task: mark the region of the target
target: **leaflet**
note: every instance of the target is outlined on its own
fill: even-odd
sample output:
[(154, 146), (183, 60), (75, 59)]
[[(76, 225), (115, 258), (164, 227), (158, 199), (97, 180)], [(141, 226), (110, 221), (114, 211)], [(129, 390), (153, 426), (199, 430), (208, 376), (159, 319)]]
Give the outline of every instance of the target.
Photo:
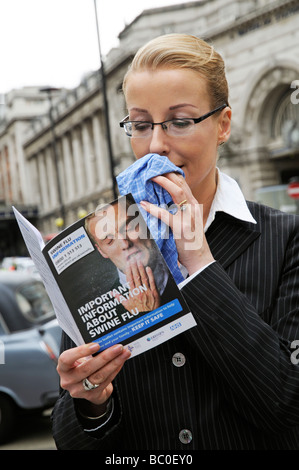
[(131, 357), (146, 351), (195, 326), (196, 322), (183, 296), (175, 282), (161, 253), (149, 231), (131, 194), (98, 208), (92, 213), (63, 230), (45, 245), (39, 231), (13, 207), (15, 216), (29, 252), (41, 276), (53, 305), (60, 326), (73, 341), (77, 345), (94, 341), (100, 344), (102, 350), (119, 343), (128, 346), (131, 351)]

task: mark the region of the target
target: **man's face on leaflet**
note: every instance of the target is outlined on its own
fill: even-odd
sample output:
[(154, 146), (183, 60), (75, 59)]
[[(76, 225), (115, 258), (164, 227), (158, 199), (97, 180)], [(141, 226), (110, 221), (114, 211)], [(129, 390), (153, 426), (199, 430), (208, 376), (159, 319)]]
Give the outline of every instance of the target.
[(118, 204), (108, 206), (103, 211), (103, 213), (96, 216), (89, 221), (89, 229), (96, 243), (97, 248), (102, 256), (111, 260), (120, 271), (125, 272), (127, 267), (131, 261), (141, 261), (144, 266), (149, 266), (154, 269), (155, 252), (152, 248), (152, 241), (148, 238), (146, 228), (143, 230), (133, 217), (128, 216), (125, 206)]

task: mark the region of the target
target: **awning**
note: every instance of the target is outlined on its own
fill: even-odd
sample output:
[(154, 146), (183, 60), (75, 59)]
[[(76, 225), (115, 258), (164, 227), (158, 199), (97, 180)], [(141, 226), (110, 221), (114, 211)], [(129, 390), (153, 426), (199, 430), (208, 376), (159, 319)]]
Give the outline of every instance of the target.
[[(34, 205), (16, 205), (17, 210), (25, 217), (28, 219), (29, 218), (34, 218), (38, 217), (38, 207)], [(0, 205), (0, 221), (3, 220), (15, 220), (15, 217), (13, 211), (12, 206), (10, 206)]]

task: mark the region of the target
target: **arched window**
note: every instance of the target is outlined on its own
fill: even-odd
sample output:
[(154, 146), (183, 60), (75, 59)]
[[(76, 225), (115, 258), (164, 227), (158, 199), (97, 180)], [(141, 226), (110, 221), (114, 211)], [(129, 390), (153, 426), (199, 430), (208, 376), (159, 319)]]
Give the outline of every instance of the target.
[(276, 104), (273, 110), (273, 115), (271, 125), (271, 137), (275, 140), (282, 138), (285, 143), (289, 147), (297, 147), (299, 144), (299, 105), (292, 103), (291, 98), (291, 92), (288, 88), (282, 95)]

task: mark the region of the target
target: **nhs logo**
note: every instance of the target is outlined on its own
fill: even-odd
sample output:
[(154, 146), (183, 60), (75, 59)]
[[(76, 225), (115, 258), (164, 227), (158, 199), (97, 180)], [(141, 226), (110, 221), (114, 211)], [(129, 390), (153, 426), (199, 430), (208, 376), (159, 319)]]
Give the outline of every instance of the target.
[(180, 322), (178, 322), (170, 326), (170, 330), (172, 331), (182, 326), (182, 323)]

